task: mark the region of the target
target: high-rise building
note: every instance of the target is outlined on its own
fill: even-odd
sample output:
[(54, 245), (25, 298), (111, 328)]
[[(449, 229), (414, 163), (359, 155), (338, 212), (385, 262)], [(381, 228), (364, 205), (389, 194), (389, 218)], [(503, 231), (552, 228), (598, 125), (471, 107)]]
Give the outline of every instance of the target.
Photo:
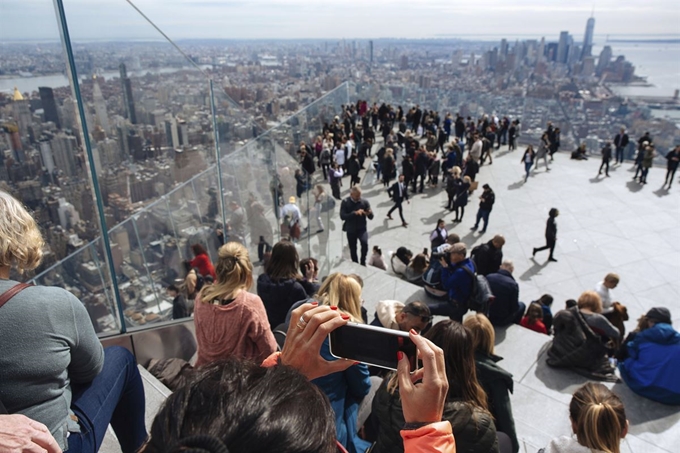
[(106, 106), (106, 102), (103, 96), (98, 80), (95, 75), (94, 82), (93, 95), (95, 112), (96, 116), (97, 122), (106, 133), (108, 136), (111, 133)]
[(130, 79), (127, 76), (126, 64), (122, 63), (119, 65), (121, 84), (126, 119), (127, 117), (131, 124), (137, 124), (137, 121), (135, 108), (134, 101)]
[(18, 126), (20, 136), (25, 138), (29, 133), (29, 128), (32, 122), (32, 117), (28, 101), (24, 99), (18, 88), (15, 87), (13, 96), (12, 109), (12, 114)]
[(374, 56), (374, 45), (373, 40), (369, 40), (369, 60), (370, 64), (373, 64)]
[(506, 56), (507, 58), (508, 52), (508, 48), (509, 48), (507, 39), (503, 38), (501, 41), (500, 46), (500, 55), (499, 55), (501, 60), (505, 59)]
[(562, 31), (560, 34), (555, 61), (558, 63), (566, 63), (567, 59), (569, 42), (569, 35), (568, 31)]
[(61, 132), (54, 137), (50, 142), (55, 167), (60, 170), (67, 176), (75, 176), (77, 171), (76, 162), (76, 158), (77, 144), (76, 137)]
[(61, 128), (61, 124), (59, 119), (57, 107), (52, 88), (46, 87), (39, 87), (39, 93), (44, 114), (45, 120), (47, 122), (52, 122), (58, 127), (56, 128)]
[(595, 20), (592, 16), (587, 21), (582, 51), (581, 56), (581, 60), (592, 55), (593, 36), (594, 32)]
[(600, 54), (597, 65), (596, 69), (596, 73), (599, 77), (609, 65), (613, 54), (611, 47), (607, 45), (603, 49)]

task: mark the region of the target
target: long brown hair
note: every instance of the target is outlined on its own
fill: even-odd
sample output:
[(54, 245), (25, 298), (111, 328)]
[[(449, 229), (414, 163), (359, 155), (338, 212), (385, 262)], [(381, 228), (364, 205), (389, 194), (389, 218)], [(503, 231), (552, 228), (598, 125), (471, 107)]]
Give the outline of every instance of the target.
[(298, 271), (299, 261), (299, 257), (294, 242), (282, 240), (274, 245), (271, 256), (265, 268), (265, 273), (273, 280), (299, 279), (301, 277)]
[(247, 249), (241, 244), (237, 242), (229, 242), (218, 249), (218, 259), (215, 269), (217, 278), (213, 285), (205, 285), (200, 294), (201, 302), (210, 303), (217, 303), (240, 290), (247, 290), (251, 287), (253, 282), (252, 271), (252, 266)]
[(619, 397), (602, 384), (589, 382), (580, 388), (574, 393), (569, 407), (570, 417), (574, 425), (578, 442), (582, 445), (591, 449), (598, 450), (608, 453), (620, 453), (620, 441), (627, 429), (627, 421), (624, 407)]
[(488, 412), (487, 395), (477, 380), (474, 353), (473, 335), (468, 329), (458, 322), (450, 320), (445, 320), (434, 325), (424, 336), (444, 350), (446, 373), (449, 383), (449, 389), (447, 397), (449, 401), (459, 399), (468, 404)]

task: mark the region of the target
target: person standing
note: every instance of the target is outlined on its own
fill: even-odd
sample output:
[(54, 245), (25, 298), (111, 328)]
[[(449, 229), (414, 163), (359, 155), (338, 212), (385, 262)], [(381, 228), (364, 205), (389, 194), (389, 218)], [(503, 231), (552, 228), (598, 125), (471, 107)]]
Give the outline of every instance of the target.
[(508, 149), (511, 151), (516, 149), (517, 124), (516, 121), (513, 121), (510, 126), (508, 130)]
[(344, 174), (342, 169), (336, 161), (329, 170), (329, 180), (333, 197), (338, 200), (341, 200), (340, 189), (342, 185), (342, 178)]
[(296, 240), (300, 239), (301, 229), (300, 223), (302, 219), (302, 215), (300, 210), (296, 203), (296, 197), (290, 196), (288, 202), (281, 210), (280, 216), (282, 219), (281, 230), (284, 235), (287, 233), (291, 239)]
[(470, 149), (469, 153), (469, 157), (473, 160), (479, 165), (481, 159), (483, 148), (483, 143), (479, 135), (475, 133), (473, 136), (473, 143)]
[(548, 132), (544, 132), (541, 138), (538, 150), (536, 154), (535, 159), (536, 164), (535, 165), (538, 169), (539, 160), (542, 159), (544, 160), (546, 171), (550, 171), (547, 157), (550, 145), (550, 142)]
[(638, 177), (638, 174), (643, 171), (642, 162), (644, 160), (645, 152), (646, 147), (653, 144), (653, 139), (648, 131), (643, 136), (638, 139), (638, 148), (634, 164), (636, 169), (635, 174), (633, 178), (635, 181)]
[(650, 168), (651, 168), (655, 155), (654, 146), (646, 146), (644, 151), (644, 155), (642, 159), (641, 166), (642, 170), (639, 182), (642, 184), (647, 184), (647, 176)]
[(482, 218), (484, 222), (484, 226), (480, 233), (485, 233), (487, 229), (489, 216), (495, 201), (495, 195), (493, 191), (488, 184), (483, 184), (483, 192), (480, 198), (480, 202), (479, 207), (476, 218), (476, 223), (471, 229), (473, 232), (477, 229)]
[(404, 174), (399, 175), (398, 181), (393, 184), (388, 190), (388, 194), (394, 202), (394, 206), (388, 211), (387, 216), (388, 220), (394, 220), (391, 216), (392, 212), (396, 209), (398, 209), (400, 217), (402, 221), (402, 226), (407, 228), (408, 224), (403, 217), (403, 209), (402, 204), (405, 199), (409, 204), (408, 189), (404, 182)]
[(549, 137), (550, 141), (549, 152), (550, 156), (550, 160), (553, 161), (553, 157), (555, 153), (559, 150), (560, 144), (560, 128), (558, 127), (556, 128), (555, 128), (551, 136)]
[(534, 248), (532, 256), (534, 256), (537, 252), (549, 249), (550, 251), (549, 257), (549, 261), (556, 262), (558, 261), (554, 258), (554, 249), (556, 244), (557, 234), (557, 226), (555, 220), (559, 213), (558, 209), (552, 208), (549, 212), (549, 217), (547, 221), (545, 233), (546, 242), (545, 246), (538, 248)]
[(322, 210), (323, 204), (326, 200), (327, 196), (322, 185), (318, 184), (315, 187), (312, 193), (314, 196), (314, 216), (316, 217), (318, 229), (315, 233), (320, 233), (324, 231), (324, 227), (322, 219)]
[(350, 196), (341, 202), (340, 216), (344, 223), (343, 228), (347, 235), (351, 258), (353, 262), (359, 262), (357, 255), (357, 239), (361, 244), (361, 259), (360, 264), (365, 266), (368, 247), (367, 219), (373, 219), (374, 215), (371, 209), (369, 202), (361, 197), (361, 189), (357, 186), (350, 188)]
[[(469, 191), (471, 183), (471, 180), (469, 176), (464, 176), (462, 180), (459, 178), (456, 179), (456, 185), (455, 200), (453, 203), (453, 209), (455, 213), (455, 218), (452, 223), (458, 223), (462, 222), (466, 206), (468, 202)], [(459, 213), (459, 208), (460, 210), (460, 216)]]
[(615, 157), (615, 163), (622, 164), (624, 159), (624, 151), (627, 146), (629, 142), (629, 136), (625, 132), (625, 128), (621, 127), (619, 134), (616, 135), (614, 139), (614, 144), (616, 152)]
[(602, 169), (605, 168), (605, 176), (607, 177), (611, 176), (608, 173), (609, 167), (609, 163), (612, 157), (612, 151), (610, 142), (606, 142), (605, 146), (601, 149), (602, 158), (602, 162), (598, 172), (599, 177), (602, 173)]
[(530, 175), (530, 171), (534, 163), (535, 156), (536, 154), (533, 149), (533, 145), (528, 145), (528, 146), (523, 156), (521, 161), (525, 166), (525, 182), (527, 182)]
[(668, 189), (670, 189), (676, 171), (680, 160), (680, 144), (671, 151), (666, 155), (667, 163), (667, 171), (665, 179), (664, 188), (667, 183), (668, 185)]

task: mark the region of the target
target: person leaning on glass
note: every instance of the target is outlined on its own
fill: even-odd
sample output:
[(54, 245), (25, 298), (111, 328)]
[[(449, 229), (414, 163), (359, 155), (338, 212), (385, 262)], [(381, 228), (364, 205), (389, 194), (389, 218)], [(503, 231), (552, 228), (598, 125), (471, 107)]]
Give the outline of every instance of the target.
[[(124, 453), (136, 452), (147, 437), (144, 421), (145, 402), (142, 381), (133, 355), (122, 347), (102, 348), (83, 303), (66, 290), (56, 287), (24, 285), (10, 279), (10, 271), (13, 266), (19, 273), (37, 268), (42, 258), (44, 242), (33, 218), (19, 202), (7, 193), (0, 191), (0, 410), (3, 405), (9, 415), (0, 415), (0, 451), (41, 451), (56, 452), (67, 449), (69, 453), (96, 452), (100, 447), (108, 425), (112, 425)], [(49, 438), (47, 430), (56, 441), (56, 446)], [(24, 445), (35, 446), (35, 450), (27, 450)]]

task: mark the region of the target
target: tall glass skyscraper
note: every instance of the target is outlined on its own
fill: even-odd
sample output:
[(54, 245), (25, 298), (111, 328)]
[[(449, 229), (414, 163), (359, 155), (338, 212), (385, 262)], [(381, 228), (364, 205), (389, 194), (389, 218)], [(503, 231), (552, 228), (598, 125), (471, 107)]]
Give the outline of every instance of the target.
[(595, 20), (593, 17), (590, 17), (587, 22), (582, 50), (581, 59), (582, 60), (587, 57), (591, 56), (592, 52), (593, 36), (594, 32)]

